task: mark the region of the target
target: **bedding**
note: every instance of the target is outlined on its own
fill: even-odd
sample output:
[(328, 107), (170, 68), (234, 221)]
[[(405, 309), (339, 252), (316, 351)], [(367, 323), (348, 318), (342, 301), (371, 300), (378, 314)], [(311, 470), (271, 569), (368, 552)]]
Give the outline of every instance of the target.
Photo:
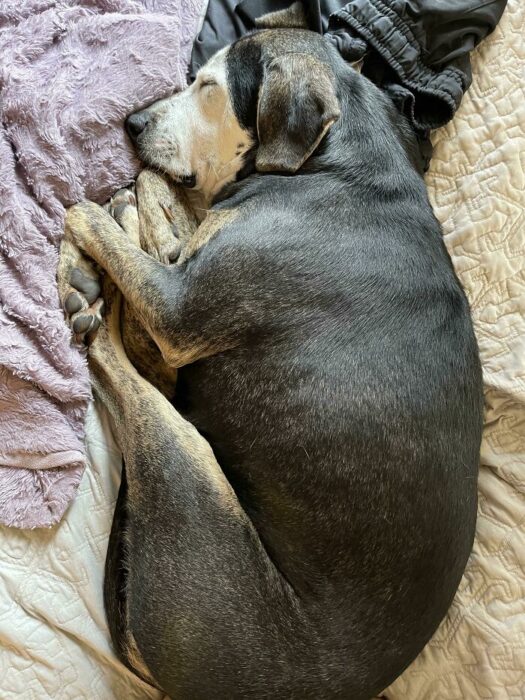
[(121, 125), (125, 115), (184, 86), (191, 47), (205, 6), (204, 0), (190, 0), (181, 4), (165, 0), (33, 0), (0, 2), (0, 416), (0, 523), (16, 527), (33, 528), (53, 525), (60, 519), (74, 495), (84, 470), (83, 422), (91, 391), (85, 358), (72, 346), (58, 298), (56, 281), (57, 245), (63, 234), (65, 207), (84, 198), (103, 203), (115, 190), (133, 180), (141, 166), (133, 154)]
[[(525, 8), (519, 0), (511, 0), (497, 30), (473, 53), (473, 83), (452, 123), (434, 134), (435, 153), (428, 176), (430, 194), (457, 271), (470, 299), (484, 367), (486, 415), (479, 484), (479, 518), (474, 549), (457, 597), (444, 623), (419, 658), (383, 695), (388, 700), (463, 700), (525, 698), (525, 162), (525, 44)], [(160, 700), (162, 695), (129, 673), (115, 658), (111, 650), (102, 603), (103, 566), (119, 478), (120, 460), (104, 410), (92, 405), (86, 423), (88, 464), (75, 501), (62, 521), (54, 530), (26, 532), (0, 527), (0, 698), (31, 700)]]

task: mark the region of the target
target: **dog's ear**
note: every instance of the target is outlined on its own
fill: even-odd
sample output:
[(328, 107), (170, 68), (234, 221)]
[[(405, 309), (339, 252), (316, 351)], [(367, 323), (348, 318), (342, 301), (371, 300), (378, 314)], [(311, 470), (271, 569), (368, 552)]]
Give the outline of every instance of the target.
[(330, 67), (311, 55), (300, 53), (289, 53), (275, 59), (265, 66), (263, 80), (259, 94), (257, 114), (257, 130), (259, 145), (256, 157), (256, 170), (261, 171), (275, 171), (296, 172), (313, 152), (332, 125), (340, 117), (340, 109), (334, 86), (334, 79)]

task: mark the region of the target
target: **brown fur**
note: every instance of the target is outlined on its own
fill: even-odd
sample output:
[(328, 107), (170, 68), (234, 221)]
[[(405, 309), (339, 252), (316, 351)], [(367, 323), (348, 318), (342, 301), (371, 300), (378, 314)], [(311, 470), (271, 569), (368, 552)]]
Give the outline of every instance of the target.
[(141, 202), (138, 209), (141, 248), (157, 260), (166, 264), (171, 262), (168, 257), (173, 245), (174, 229), (183, 249), (191, 240), (198, 228), (198, 221), (183, 188), (169, 182), (165, 176), (156, 173), (145, 168), (138, 176), (136, 185), (137, 199)]

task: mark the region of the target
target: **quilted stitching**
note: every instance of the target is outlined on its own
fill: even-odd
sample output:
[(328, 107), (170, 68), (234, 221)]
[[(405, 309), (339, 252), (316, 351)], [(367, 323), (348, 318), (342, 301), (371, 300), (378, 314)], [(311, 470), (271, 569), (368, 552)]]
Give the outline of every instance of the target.
[(118, 488), (121, 459), (102, 409), (98, 410), (91, 406), (86, 423), (88, 465), (74, 502), (60, 525), (54, 529), (28, 531), (0, 528), (0, 700), (161, 700), (162, 694), (141, 681), (116, 660), (111, 647), (103, 609), (102, 590), (104, 563), (109, 532)]

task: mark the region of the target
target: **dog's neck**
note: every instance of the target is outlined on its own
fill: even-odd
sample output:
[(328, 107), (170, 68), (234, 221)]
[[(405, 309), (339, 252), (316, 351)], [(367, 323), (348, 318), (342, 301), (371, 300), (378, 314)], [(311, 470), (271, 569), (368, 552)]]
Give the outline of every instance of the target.
[(255, 160), (256, 148), (251, 140), (244, 151), (231, 165), (220, 180), (216, 180), (207, 182), (204, 187), (197, 189), (188, 189), (187, 193), (190, 203), (194, 209), (199, 222), (202, 222), (216, 199), (220, 194), (224, 190), (232, 183), (245, 178), (255, 170)]

